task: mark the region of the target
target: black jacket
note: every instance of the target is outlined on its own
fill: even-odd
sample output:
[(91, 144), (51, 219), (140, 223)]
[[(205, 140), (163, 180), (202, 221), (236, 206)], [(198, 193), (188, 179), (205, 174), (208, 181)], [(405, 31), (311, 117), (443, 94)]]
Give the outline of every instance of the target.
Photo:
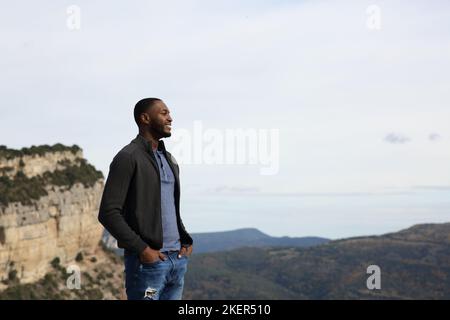
[[(148, 246), (156, 250), (161, 249), (163, 244), (161, 209), (161, 200), (160, 179), (158, 167), (151, 145), (145, 138), (139, 134), (130, 143), (119, 151), (110, 165), (110, 169), (102, 196), (98, 218), (100, 222), (118, 242), (119, 247), (139, 254)], [(179, 169), (178, 164), (170, 153), (165, 150), (164, 143), (160, 139), (158, 149), (164, 152), (175, 177), (175, 206), (181, 245), (187, 246), (192, 244), (193, 240), (185, 229), (180, 216), (180, 192)]]

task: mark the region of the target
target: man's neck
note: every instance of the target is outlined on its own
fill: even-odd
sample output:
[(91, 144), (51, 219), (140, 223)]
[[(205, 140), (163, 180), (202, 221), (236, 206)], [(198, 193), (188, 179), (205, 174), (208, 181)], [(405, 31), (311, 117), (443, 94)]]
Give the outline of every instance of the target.
[(138, 133), (142, 136), (151, 144), (152, 148), (153, 151), (157, 150), (158, 146), (158, 140), (160, 139), (156, 139), (150, 132), (146, 131), (141, 131)]

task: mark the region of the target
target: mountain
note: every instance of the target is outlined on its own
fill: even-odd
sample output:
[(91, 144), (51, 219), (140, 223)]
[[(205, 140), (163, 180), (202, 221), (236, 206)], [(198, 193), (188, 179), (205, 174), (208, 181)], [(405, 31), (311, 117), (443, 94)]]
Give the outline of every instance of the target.
[[(343, 239), (308, 248), (241, 248), (226, 252), (201, 254), (192, 257), (185, 283), (185, 299), (450, 299), (450, 223), (417, 225), (402, 231), (383, 235)], [(377, 265), (381, 272), (381, 289), (369, 290), (366, 283), (369, 276), (366, 269), (371, 265)]]
[[(417, 225), (399, 232), (376, 236), (359, 237), (338, 240), (311, 247), (245, 247), (220, 252), (194, 253), (189, 259), (188, 270), (186, 274), (183, 299), (445, 299), (450, 299), (450, 223)], [(93, 255), (86, 255), (80, 263), (83, 277), (81, 290), (69, 290), (64, 285), (68, 276), (58, 264), (52, 264), (53, 270), (42, 279), (32, 284), (15, 283), (0, 293), (0, 299), (121, 299), (125, 297), (123, 290), (123, 259), (112, 253), (104, 246)], [(381, 289), (369, 290), (366, 285), (369, 275), (366, 269), (371, 265), (377, 265), (381, 272)]]
[(255, 228), (244, 228), (230, 231), (199, 233), (193, 233), (192, 236), (194, 241), (195, 251), (197, 253), (221, 251), (234, 249), (242, 247), (259, 247), (270, 246), (277, 247), (281, 246), (302, 247), (312, 246), (325, 243), (329, 241), (329, 239), (317, 237), (272, 237), (262, 232)]
[[(218, 232), (196, 233), (192, 233), (191, 235), (194, 241), (194, 249), (196, 253), (214, 252), (221, 251), (231, 250), (242, 247), (261, 247), (268, 246), (279, 247), (283, 246), (296, 247), (304, 247), (317, 245), (325, 243), (329, 241), (329, 239), (317, 237), (273, 237), (266, 234), (255, 228), (244, 228), (235, 230)], [(122, 250), (117, 248), (117, 243), (113, 237), (105, 230), (102, 239), (103, 243), (109, 248), (115, 250), (119, 255), (123, 254)]]

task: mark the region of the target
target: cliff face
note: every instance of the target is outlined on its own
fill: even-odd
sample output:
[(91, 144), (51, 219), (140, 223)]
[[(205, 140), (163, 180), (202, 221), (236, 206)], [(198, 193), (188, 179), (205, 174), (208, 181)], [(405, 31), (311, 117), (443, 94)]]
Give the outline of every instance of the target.
[(65, 147), (59, 144), (52, 147), (44, 146), (14, 150), (0, 147), (0, 279), (4, 285), (13, 278), (23, 283), (33, 282), (43, 277), (51, 268), (50, 261), (58, 257), (62, 265), (72, 263), (79, 253), (90, 255), (98, 248), (103, 230), (97, 219), (98, 209), (103, 187), (103, 175), (84, 160), (82, 152), (78, 147)]
[(65, 168), (65, 166), (61, 164), (67, 161), (71, 163), (75, 163), (77, 159), (82, 159), (83, 155), (81, 150), (73, 152), (69, 151), (47, 152), (44, 155), (40, 156), (36, 154), (32, 155), (25, 155), (8, 159), (6, 158), (0, 158), (0, 170), (3, 171), (3, 175), (13, 178), (17, 173), (21, 171), (28, 177), (32, 177), (44, 174), (46, 172), (53, 172), (56, 170), (61, 170)]

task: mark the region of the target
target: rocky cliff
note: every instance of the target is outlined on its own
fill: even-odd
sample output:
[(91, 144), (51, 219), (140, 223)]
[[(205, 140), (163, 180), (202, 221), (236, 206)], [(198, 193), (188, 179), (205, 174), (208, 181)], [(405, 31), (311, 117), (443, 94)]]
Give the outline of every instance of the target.
[(89, 255), (98, 249), (103, 230), (97, 219), (98, 208), (103, 187), (103, 175), (85, 160), (81, 149), (75, 145), (70, 147), (58, 144), (51, 146), (35, 146), (18, 150), (10, 149), (0, 145), (0, 289), (6, 287), (9, 281), (17, 279), (22, 283), (33, 282), (43, 277), (51, 267), (50, 262), (56, 258), (64, 265), (71, 263), (80, 254)]

